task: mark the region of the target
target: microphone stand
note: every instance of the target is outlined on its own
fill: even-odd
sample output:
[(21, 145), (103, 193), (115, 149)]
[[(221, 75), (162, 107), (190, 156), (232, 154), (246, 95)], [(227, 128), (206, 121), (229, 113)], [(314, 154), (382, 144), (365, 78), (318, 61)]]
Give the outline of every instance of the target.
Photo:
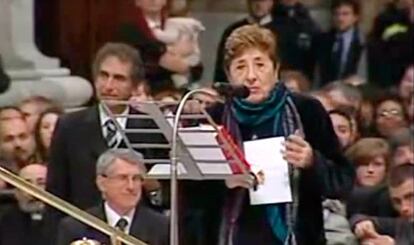
[(187, 92), (178, 104), (178, 108), (175, 114), (173, 128), (172, 142), (171, 151), (171, 166), (170, 170), (171, 178), (170, 182), (171, 192), (171, 197), (170, 204), (171, 208), (170, 225), (170, 245), (178, 245), (178, 230), (179, 232), (178, 225), (178, 189), (177, 185), (178, 179), (178, 169), (177, 145), (178, 129), (181, 115), (184, 109), (185, 104), (193, 94), (202, 93), (212, 95), (203, 89), (197, 89)]

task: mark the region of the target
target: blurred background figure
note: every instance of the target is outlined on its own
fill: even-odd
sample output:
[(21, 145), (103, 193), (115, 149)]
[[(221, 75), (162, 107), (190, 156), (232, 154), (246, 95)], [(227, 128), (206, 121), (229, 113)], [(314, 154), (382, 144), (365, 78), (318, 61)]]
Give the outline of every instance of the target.
[(360, 92), (362, 99), (359, 111), (356, 117), (359, 130), (360, 134), (360, 137), (369, 137), (375, 135), (374, 116), (374, 101), (378, 99), (378, 95), (380, 94), (380, 90), (371, 84), (367, 83), (368, 84), (363, 84), (356, 87)]
[(414, 63), (414, 47), (412, 43), (414, 35), (414, 2), (411, 0), (391, 0), (383, 12), (378, 15), (374, 21), (373, 27), (369, 36), (368, 48), (369, 80), (378, 86), (388, 89), (396, 85), (403, 75), (405, 70), (409, 65)]
[(205, 87), (201, 89), (206, 93), (198, 93), (194, 95), (194, 99), (198, 101), (200, 104), (203, 109), (213, 106), (217, 101), (219, 99), (219, 95), (217, 92), (217, 91), (210, 87)]
[[(19, 190), (15, 190), (15, 195), (17, 202), (6, 209), (0, 220), (0, 245), (20, 245), (41, 244), (45, 244), (46, 239), (46, 235), (44, 232), (44, 223), (43, 214), (45, 206), (42, 202), (27, 194)], [(22, 168), (19, 172), (19, 176), (23, 179), (37, 186), (42, 189), (45, 189), (46, 181), (47, 168), (45, 165), (34, 163), (35, 164), (30, 164)]]
[(354, 143), (355, 136), (352, 134), (356, 131), (352, 129), (355, 125), (353, 125), (353, 120), (351, 115), (345, 110), (337, 109), (335, 109), (328, 112), (330, 116), (335, 132), (340, 142), (342, 149), (344, 150), (348, 147)]
[(5, 120), (9, 119), (18, 118), (24, 119), (24, 115), (22, 111), (17, 107), (13, 106), (8, 106), (4, 107), (1, 107), (0, 110), (0, 120)]
[(223, 33), (217, 49), (217, 57), (214, 74), (213, 80), (216, 82), (227, 82), (227, 76), (225, 72), (224, 65), (224, 56), (225, 44), (228, 37), (233, 31), (239, 27), (250, 24), (257, 24), (263, 27), (267, 28), (272, 31), (275, 35), (277, 32), (273, 23), (273, 18), (271, 12), (273, 8), (275, 0), (246, 0), (248, 9), (248, 16), (228, 26)]
[(1, 55), (0, 58), (0, 94), (3, 93), (9, 88), (10, 84), (10, 79), (8, 75), (5, 72), (3, 68), (3, 65)]
[(375, 186), (380, 185), (384, 183), (387, 171), (389, 165), (389, 161), (390, 149), (387, 141), (381, 138), (365, 138), (361, 139), (351, 146), (349, 148), (345, 153), (347, 157), (354, 165), (356, 169), (356, 185), (361, 186)]
[(392, 134), (389, 139), (390, 144), (391, 148), (391, 164), (394, 166), (405, 164), (405, 163), (414, 164), (414, 132), (408, 128), (403, 129), (399, 130)]
[(296, 70), (302, 73), (308, 78), (312, 78), (314, 74), (314, 52), (313, 48), (315, 44), (315, 38), (320, 34), (320, 29), (317, 23), (312, 17), (308, 8), (302, 1), (296, 0), (280, 0), (275, 2), (272, 13), (273, 22), (272, 24), (276, 31), (276, 36), (280, 53), (281, 65), (282, 70), (285, 69)]
[(37, 150), (40, 158), (43, 163), (47, 163), (49, 158), (49, 151), (51, 143), (54, 130), (59, 117), (63, 112), (60, 108), (52, 108), (45, 111), (39, 115), (39, 118), (36, 124), (34, 134), (36, 142)]
[[(174, 44), (174, 47), (168, 45), (159, 39), (157, 34), (161, 34), (165, 32), (165, 25), (169, 15), (168, 5), (166, 0), (135, 0), (135, 5), (136, 9), (135, 18), (128, 22), (121, 25), (115, 38), (118, 41), (124, 42), (133, 46), (139, 50), (142, 56), (145, 68), (145, 76), (151, 89), (152, 95), (168, 90), (177, 88), (173, 81), (172, 76), (177, 74), (185, 76), (189, 78), (191, 83), (198, 81), (201, 77), (203, 69), (201, 62), (194, 64), (190, 64), (183, 56), (181, 51), (188, 50), (190, 46), (188, 40), (180, 40)], [(197, 30), (193, 30), (194, 35)]]
[(26, 99), (21, 102), (19, 106), (20, 110), (22, 111), (24, 115), (29, 128), (30, 132), (34, 132), (35, 127), (41, 113), (52, 107), (56, 107), (55, 103), (51, 100), (45, 97), (41, 96), (34, 96)]
[(17, 170), (29, 164), (37, 161), (35, 140), (32, 134), (29, 129), (29, 126), (23, 118), (11, 118), (13, 119), (0, 120), (0, 157), (2, 164), (6, 163), (8, 167), (13, 170)]
[(414, 244), (414, 165), (409, 164), (405, 164), (392, 168), (388, 180), (389, 197), (392, 201), (393, 205), (398, 212), (398, 217), (393, 219), (391, 218), (377, 217), (362, 215), (356, 215), (351, 218), (351, 224), (354, 232), (362, 244), (374, 244), (387, 245), (402, 244)]
[(396, 95), (391, 93), (387, 93), (377, 99), (374, 104), (374, 111), (375, 129), (378, 136), (384, 137), (388, 137), (394, 132), (402, 128), (407, 127), (408, 123), (408, 119), (404, 109), (404, 105), (402, 100)]
[(318, 100), (322, 105), (323, 107), (327, 112), (335, 109), (336, 107), (336, 105), (334, 101), (330, 95), (325, 91), (321, 90), (315, 90), (310, 92), (309, 91), (309, 95), (314, 98)]
[(367, 83), (367, 81), (362, 77), (357, 75), (353, 75), (343, 79), (343, 83), (351, 85), (355, 87), (358, 87)]
[(350, 161), (354, 163), (356, 174), (356, 180), (354, 188), (351, 194), (347, 199), (347, 216), (351, 217), (356, 214), (361, 214), (377, 216), (394, 217), (396, 213), (392, 205), (388, 190), (386, 183), (386, 178), (390, 165), (390, 148), (388, 142), (381, 138), (362, 138), (346, 150), (345, 154)]
[(405, 110), (409, 117), (411, 123), (412, 121), (413, 123), (412, 117), (413, 113), (412, 109), (413, 110), (412, 106), (414, 94), (414, 64), (413, 64), (406, 68), (404, 75), (401, 80), (398, 87), (398, 94), (403, 101)]
[(358, 25), (360, 14), (360, 6), (358, 1), (354, 0), (339, 0), (333, 2), (331, 12), (333, 17), (331, 30), (321, 35), (316, 44), (316, 53), (317, 70), (319, 70), (320, 86), (322, 86), (333, 81), (355, 75), (365, 75), (364, 46), (362, 35), (359, 30)]
[(362, 98), (361, 92), (355, 87), (351, 85), (343, 83), (342, 81), (336, 81), (331, 83), (330, 83), (323, 87), (321, 89), (329, 95), (332, 99), (336, 108), (339, 107), (347, 108), (351, 113), (355, 115), (359, 110), (361, 106)]
[(287, 88), (294, 92), (301, 93), (305, 93), (309, 91), (311, 86), (311, 82), (309, 80), (306, 76), (306, 75), (299, 71), (295, 70), (283, 70), (280, 76), (281, 82), (283, 82)]
[(144, 81), (139, 84), (133, 93), (132, 97), (129, 99), (132, 101), (140, 102), (151, 101), (153, 100), (150, 87), (146, 81)]

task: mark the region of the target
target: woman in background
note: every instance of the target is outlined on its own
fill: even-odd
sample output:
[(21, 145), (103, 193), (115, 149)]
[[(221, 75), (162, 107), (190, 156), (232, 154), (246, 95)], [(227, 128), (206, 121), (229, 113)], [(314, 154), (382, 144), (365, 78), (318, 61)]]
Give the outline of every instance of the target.
[(40, 114), (39, 118), (35, 127), (35, 137), (38, 153), (43, 162), (48, 163), (49, 151), (52, 139), (52, 137), (58, 118), (63, 112), (61, 109), (56, 107), (57, 108), (52, 108), (47, 110), (41, 114)]

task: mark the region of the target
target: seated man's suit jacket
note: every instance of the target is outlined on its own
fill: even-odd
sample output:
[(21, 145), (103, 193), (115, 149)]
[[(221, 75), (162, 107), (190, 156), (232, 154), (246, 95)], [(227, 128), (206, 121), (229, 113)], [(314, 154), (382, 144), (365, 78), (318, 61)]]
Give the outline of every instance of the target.
[[(129, 234), (150, 245), (169, 245), (169, 231), (168, 218), (159, 213), (155, 212), (142, 204), (137, 206), (131, 226)], [(68, 245), (72, 242), (84, 238), (92, 239), (98, 241), (102, 244), (110, 244), (110, 240), (108, 236), (70, 217), (65, 217), (59, 225), (58, 233), (58, 237), (56, 245)], [(101, 205), (88, 210), (87, 212), (105, 221), (106, 221), (106, 217), (103, 205)]]

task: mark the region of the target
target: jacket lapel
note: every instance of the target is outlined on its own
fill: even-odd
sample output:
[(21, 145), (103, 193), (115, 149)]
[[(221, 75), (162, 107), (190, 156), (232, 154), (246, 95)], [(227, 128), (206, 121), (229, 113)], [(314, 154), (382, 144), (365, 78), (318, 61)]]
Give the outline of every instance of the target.
[(105, 151), (108, 148), (102, 134), (102, 130), (101, 125), (98, 108), (98, 105), (94, 105), (96, 106), (91, 107), (86, 115), (85, 121), (86, 125), (85, 130), (85, 139), (87, 140), (88, 144), (84, 144), (90, 148), (90, 152), (95, 160), (96, 159), (97, 159), (101, 153)]
[(357, 72), (357, 67), (359, 63), (360, 58), (363, 47), (360, 36), (359, 37), (359, 32), (357, 28), (355, 28), (354, 31), (353, 36), (347, 57), (346, 62), (344, 69), (343, 75), (348, 76), (346, 75), (351, 75)]
[(147, 217), (146, 208), (143, 204), (138, 204), (136, 208), (133, 220), (131, 226), (130, 231), (130, 235), (131, 235), (142, 241), (147, 242), (147, 233), (148, 233), (145, 229), (146, 225), (145, 222), (150, 222)]

